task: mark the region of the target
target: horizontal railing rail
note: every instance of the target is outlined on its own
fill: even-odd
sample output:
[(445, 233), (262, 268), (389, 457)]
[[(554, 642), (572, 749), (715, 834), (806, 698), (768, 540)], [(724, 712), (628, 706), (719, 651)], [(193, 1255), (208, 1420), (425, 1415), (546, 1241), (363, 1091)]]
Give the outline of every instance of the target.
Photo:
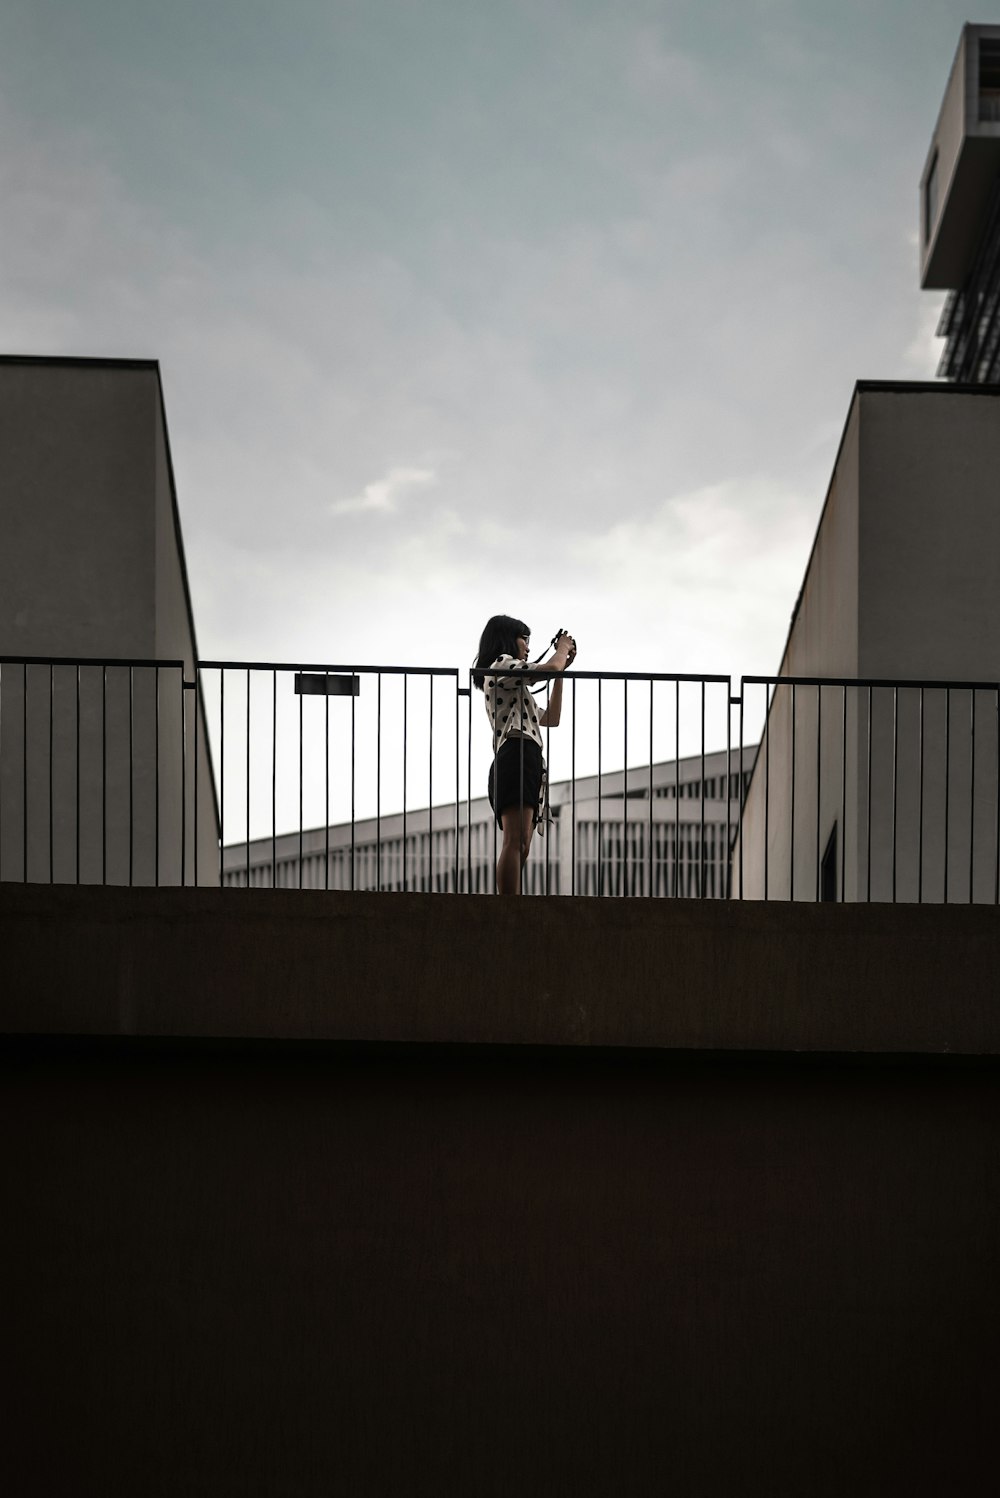
[[(0, 656), (0, 880), (486, 893), (492, 890), (503, 836), (485, 795), (496, 747), (476, 686), (490, 669), (342, 663), (16, 656)], [(1000, 903), (1000, 682), (879, 677), (742, 675), (570, 670), (558, 677), (529, 671), (540, 714), (562, 681), (561, 722), (542, 727), (549, 804), (522, 875), (525, 893), (707, 898)]]

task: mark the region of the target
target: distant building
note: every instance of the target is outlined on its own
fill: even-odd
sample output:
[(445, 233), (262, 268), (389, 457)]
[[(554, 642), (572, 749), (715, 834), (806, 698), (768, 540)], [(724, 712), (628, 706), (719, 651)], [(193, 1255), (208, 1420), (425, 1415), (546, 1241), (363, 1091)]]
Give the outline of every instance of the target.
[[(741, 768), (738, 748), (628, 770), (552, 783), (549, 794), (553, 817), (544, 837), (535, 836), (525, 874), (525, 893), (724, 898), (727, 892), (729, 846), (738, 821), (740, 797), (756, 750), (744, 746)], [(486, 797), (409, 812), (405, 820), (400, 814), (304, 831), (296, 832), (228, 846), (224, 851), (224, 884), (232, 885), (372, 890), (488, 893), (494, 889), (498, 830)]]
[(946, 340), (938, 374), (953, 382), (1000, 383), (1000, 25), (967, 25), (963, 28), (920, 184), (921, 287), (949, 290), (937, 332)]

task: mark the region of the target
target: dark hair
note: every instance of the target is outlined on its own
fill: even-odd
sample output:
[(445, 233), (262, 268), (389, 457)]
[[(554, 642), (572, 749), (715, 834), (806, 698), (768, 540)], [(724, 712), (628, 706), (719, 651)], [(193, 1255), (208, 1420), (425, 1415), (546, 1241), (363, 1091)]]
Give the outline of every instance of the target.
[[(497, 658), (504, 654), (516, 656), (516, 642), (518, 637), (530, 637), (530, 628), (524, 622), (511, 616), (499, 615), (489, 619), (481, 635), (478, 654), (474, 663), (475, 667), (485, 669), (492, 665)], [(484, 677), (474, 677), (474, 685), (481, 691), (484, 687)]]

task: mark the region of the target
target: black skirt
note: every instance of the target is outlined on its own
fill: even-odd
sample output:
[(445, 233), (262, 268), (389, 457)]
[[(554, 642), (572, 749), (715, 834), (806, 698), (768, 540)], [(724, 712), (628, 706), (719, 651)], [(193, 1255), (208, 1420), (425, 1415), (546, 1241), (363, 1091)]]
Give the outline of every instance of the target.
[(502, 826), (502, 813), (510, 807), (523, 806), (533, 808), (537, 824), (543, 771), (542, 749), (533, 740), (515, 736), (507, 739), (501, 746), (489, 773), (489, 799), (497, 820)]

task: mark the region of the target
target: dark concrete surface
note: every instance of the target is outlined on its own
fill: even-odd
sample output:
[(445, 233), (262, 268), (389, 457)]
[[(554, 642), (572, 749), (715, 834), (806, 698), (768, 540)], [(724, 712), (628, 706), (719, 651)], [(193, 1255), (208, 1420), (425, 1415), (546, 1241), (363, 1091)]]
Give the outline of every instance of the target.
[[(874, 1498), (979, 1493), (995, 1486), (1000, 1330), (1000, 1084), (996, 978), (1000, 924), (995, 909), (779, 906), (214, 891), (1, 888), (0, 1279), (6, 1389), (0, 1479), (3, 1498), (298, 1498), (478, 1495)], [(502, 955), (515, 981), (492, 977)]]
[(0, 1486), (6, 1498), (223, 1498), (443, 1495), (558, 1498), (610, 1495), (849, 1498), (982, 1493), (995, 1487), (1000, 1263), (1000, 1097), (996, 1063), (709, 1059), (689, 1053), (415, 1047), (301, 1051), (82, 1046), (8, 1041), (0, 1051), (5, 1386)]
[(255, 890), (76, 888), (4, 884), (0, 888), (3, 958), (0, 1033), (272, 1038), (366, 1041), (651, 1047), (673, 1049), (972, 1054), (1000, 1053), (1000, 910), (994, 907), (843, 906), (565, 898), (509, 901), (477, 896), (384, 895)]

